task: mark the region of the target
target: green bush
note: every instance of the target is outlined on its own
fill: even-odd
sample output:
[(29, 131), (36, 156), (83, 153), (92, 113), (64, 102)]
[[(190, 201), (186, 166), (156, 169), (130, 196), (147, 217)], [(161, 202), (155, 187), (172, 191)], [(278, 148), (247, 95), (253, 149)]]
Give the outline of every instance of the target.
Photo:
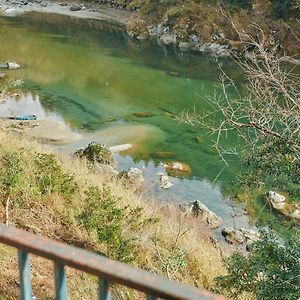
[(300, 200), (300, 162), (299, 151), (292, 146), (277, 139), (272, 138), (264, 140), (266, 141), (250, 152), (246, 151), (242, 157), (242, 161), (247, 168), (242, 177), (242, 182), (246, 183), (249, 186), (256, 186), (261, 183), (263, 183), (270, 188), (288, 192), (290, 196), (296, 200)]
[(240, 253), (236, 253), (231, 256), (226, 263), (227, 265), (228, 275), (223, 276), (216, 278), (216, 291), (228, 295), (229, 297), (236, 298), (244, 292), (253, 293), (257, 299), (266, 300), (298, 300), (300, 295), (300, 247), (299, 239), (296, 237), (287, 241), (282, 240), (274, 231), (264, 229), (261, 233), (261, 240), (253, 243), (251, 252), (248, 256), (244, 256)]
[(272, 15), (276, 18), (281, 19), (285, 19), (289, 17), (290, 17), (292, 9), (292, 0), (272, 0)]
[(128, 262), (133, 262), (138, 260), (138, 248), (135, 242), (135, 237), (126, 235), (123, 229), (130, 230), (133, 232), (137, 232), (146, 226), (156, 221), (148, 218), (144, 219), (142, 217), (142, 209), (138, 207), (131, 210), (128, 206), (121, 208), (117, 205), (120, 199), (112, 195), (110, 190), (107, 187), (100, 190), (96, 187), (90, 187), (86, 192), (85, 206), (83, 212), (78, 217), (80, 222), (82, 222), (88, 232), (95, 232), (100, 243), (104, 243), (107, 249), (107, 252), (103, 254), (119, 261)]
[(74, 193), (77, 188), (76, 184), (74, 180), (74, 176), (73, 176), (62, 171), (61, 167), (58, 164), (54, 155), (52, 154), (47, 154), (41, 153), (36, 156), (35, 162), (35, 167), (36, 171), (35, 176), (36, 176), (37, 184), (42, 195), (56, 193), (67, 198), (68, 198)]

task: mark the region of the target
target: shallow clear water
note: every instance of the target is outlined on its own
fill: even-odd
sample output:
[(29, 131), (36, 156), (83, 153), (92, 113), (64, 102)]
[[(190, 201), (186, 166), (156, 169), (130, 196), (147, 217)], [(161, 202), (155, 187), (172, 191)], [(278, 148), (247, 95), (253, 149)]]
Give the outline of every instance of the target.
[[(228, 201), (223, 197), (221, 192), (229, 183), (238, 167), (237, 162), (222, 172), (216, 184), (211, 184), (225, 166), (212, 148), (212, 137), (187, 125), (178, 123), (167, 111), (179, 113), (186, 109), (195, 109), (201, 111), (207, 107), (205, 97), (214, 93), (218, 86), (219, 67), (213, 58), (193, 53), (180, 53), (171, 48), (159, 46), (153, 42), (139, 42), (128, 38), (124, 31), (118, 27), (104, 22), (87, 20), (79, 20), (61, 16), (32, 13), (24, 17), (12, 18), (0, 18), (0, 61), (16, 60), (22, 65), (22, 69), (11, 72), (12, 76), (23, 78), (28, 93), (19, 100), (10, 101), (0, 107), (0, 115), (28, 113), (35, 113), (40, 118), (51, 118), (63, 120), (74, 130), (83, 134), (84, 138), (75, 144), (59, 147), (66, 151), (72, 151), (80, 146), (84, 146), (93, 139), (110, 144), (131, 143), (135, 146), (125, 155), (118, 155), (120, 170), (134, 165), (142, 167), (153, 194), (162, 200), (182, 202), (198, 199), (204, 202), (210, 208), (230, 222), (232, 211)], [(161, 170), (159, 164), (162, 160), (153, 160), (149, 154), (154, 151), (172, 151), (177, 155), (171, 159), (187, 163), (192, 167), (192, 175), (185, 180), (173, 179), (174, 187), (167, 191), (161, 190), (158, 186), (157, 172)], [(233, 77), (240, 78), (240, 71), (229, 61), (221, 61), (223, 67), (229, 71)], [(148, 112), (154, 115), (150, 117), (142, 118), (132, 116), (134, 112)], [(203, 137), (203, 143), (197, 144), (192, 139), (198, 136)], [(227, 143), (233, 142), (234, 136)]]

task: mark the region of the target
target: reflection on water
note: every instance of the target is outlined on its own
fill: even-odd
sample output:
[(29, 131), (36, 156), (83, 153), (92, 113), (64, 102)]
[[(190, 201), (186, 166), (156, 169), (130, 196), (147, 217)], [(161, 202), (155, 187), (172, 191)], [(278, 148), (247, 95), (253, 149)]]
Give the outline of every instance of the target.
[[(93, 139), (111, 144), (124, 143), (134, 143), (130, 156), (119, 156), (121, 169), (134, 165), (143, 167), (147, 164), (146, 172), (149, 182), (156, 181), (160, 160), (152, 160), (148, 154), (155, 151), (171, 151), (176, 154), (175, 159), (190, 164), (193, 171), (191, 178), (183, 180), (173, 179), (175, 186), (168, 191), (160, 191), (155, 184), (151, 191), (162, 200), (187, 201), (198, 199), (204, 202), (218, 213), (230, 220), (231, 209), (223, 198), (218, 185), (214, 186), (210, 184), (218, 175), (224, 166), (212, 147), (212, 137), (176, 121), (171, 114), (166, 112), (178, 113), (186, 109), (196, 109), (200, 111), (207, 108), (206, 97), (213, 94), (216, 88), (219, 71), (218, 66), (214, 59), (188, 52), (183, 54), (171, 48), (158, 46), (153, 42), (139, 42), (128, 38), (124, 31), (117, 27), (103, 22), (52, 15), (33, 13), (27, 16), (15, 18), (0, 18), (0, 60), (17, 60), (24, 68), (10, 73), (25, 80), (24, 88), (29, 92), (19, 100), (10, 101), (0, 108), (1, 115), (24, 114), (37, 114), (38, 118), (47, 118), (62, 119), (76, 130), (84, 133), (84, 139), (62, 150), (73, 151), (75, 147), (84, 146)], [(224, 170), (219, 178), (223, 189), (239, 166), (234, 163), (232, 168)], [(229, 61), (222, 61), (223, 67), (229, 70), (233, 77), (240, 78), (240, 71)], [(137, 117), (134, 112), (146, 112), (151, 113), (149, 117)], [(196, 143), (194, 139), (200, 136), (201, 143)], [(234, 137), (226, 143), (232, 143)]]

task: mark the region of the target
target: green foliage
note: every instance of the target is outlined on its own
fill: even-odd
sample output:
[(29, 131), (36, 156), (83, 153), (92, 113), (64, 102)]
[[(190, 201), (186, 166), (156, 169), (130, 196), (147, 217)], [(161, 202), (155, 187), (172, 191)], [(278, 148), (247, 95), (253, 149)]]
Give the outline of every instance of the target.
[(291, 13), (292, 5), (292, 0), (272, 0), (272, 15), (276, 18), (281, 19), (285, 19), (289, 17), (290, 17)]
[(300, 244), (298, 239), (294, 237), (294, 239), (286, 241), (281, 240), (275, 233), (269, 230), (262, 230), (262, 239), (252, 244), (252, 250), (248, 256), (244, 256), (238, 253), (233, 254), (227, 262), (228, 275), (223, 276), (216, 278), (216, 291), (228, 295), (229, 297), (236, 298), (244, 292), (254, 293), (258, 300), (266, 300), (270, 299), (277, 300), (298, 300), (300, 295), (300, 248)]
[(230, 1), (226, 1), (226, 2), (228, 5), (237, 7), (245, 9), (250, 9), (251, 7), (251, 1), (249, 0), (228, 0)]
[(299, 151), (294, 149), (293, 146), (278, 139), (273, 138), (267, 140), (256, 148), (251, 152), (246, 152), (243, 156), (242, 160), (247, 167), (246, 171), (243, 176), (243, 181), (249, 186), (256, 186), (261, 183), (263, 183), (272, 188), (288, 192), (290, 196), (296, 200), (299, 200), (300, 196), (300, 162)]
[(119, 208), (117, 204), (120, 199), (112, 195), (109, 189), (104, 187), (102, 191), (95, 187), (90, 187), (86, 192), (86, 204), (83, 211), (79, 216), (79, 220), (83, 223), (86, 229), (90, 232), (96, 232), (97, 237), (100, 242), (105, 244), (107, 248), (107, 252), (104, 254), (114, 259), (125, 262), (132, 262), (138, 260), (138, 248), (133, 237), (126, 237), (124, 233), (124, 228), (127, 227), (133, 231), (137, 232), (146, 226), (151, 224), (156, 221), (152, 219), (142, 219), (142, 209), (140, 208), (131, 209), (128, 207)]
[(35, 169), (35, 174), (37, 182), (38, 188), (42, 195), (56, 193), (65, 197), (68, 198), (74, 193), (77, 188), (76, 184), (74, 180), (74, 176), (73, 176), (62, 171), (61, 167), (58, 164), (54, 155), (50, 154), (39, 153), (34, 161), (36, 166)]
[(20, 182), (21, 173), (23, 169), (21, 165), (20, 156), (16, 153), (5, 153), (2, 157), (2, 172), (0, 180), (0, 183), (2, 187), (5, 191), (8, 196), (10, 196), (16, 194), (16, 191), (19, 186)]
[(100, 144), (95, 142), (91, 142), (85, 149), (79, 149), (75, 154), (76, 156), (81, 157), (85, 157), (88, 161), (92, 163), (109, 164), (115, 165), (115, 159), (112, 153), (109, 148), (105, 145)]
[(28, 151), (28, 149), (20, 148), (14, 152), (12, 151), (3, 151), (0, 154), (1, 169), (0, 170), (0, 184), (1, 192), (5, 194), (5, 197), (10, 197), (15, 200), (17, 206), (22, 207), (25, 201), (34, 201), (40, 199), (44, 196), (48, 196), (54, 193), (69, 199), (75, 192), (77, 190), (77, 186), (73, 176), (63, 171), (57, 162), (53, 154), (44, 154)]

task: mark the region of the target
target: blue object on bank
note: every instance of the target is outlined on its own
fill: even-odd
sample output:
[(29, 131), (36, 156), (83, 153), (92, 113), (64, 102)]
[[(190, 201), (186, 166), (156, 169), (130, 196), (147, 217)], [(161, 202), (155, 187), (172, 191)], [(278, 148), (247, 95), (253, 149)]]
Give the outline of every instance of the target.
[(37, 118), (37, 116), (35, 115), (25, 115), (21, 116), (12, 117), (9, 119), (20, 120), (25, 120), (23, 121), (28, 120), (36, 120)]

